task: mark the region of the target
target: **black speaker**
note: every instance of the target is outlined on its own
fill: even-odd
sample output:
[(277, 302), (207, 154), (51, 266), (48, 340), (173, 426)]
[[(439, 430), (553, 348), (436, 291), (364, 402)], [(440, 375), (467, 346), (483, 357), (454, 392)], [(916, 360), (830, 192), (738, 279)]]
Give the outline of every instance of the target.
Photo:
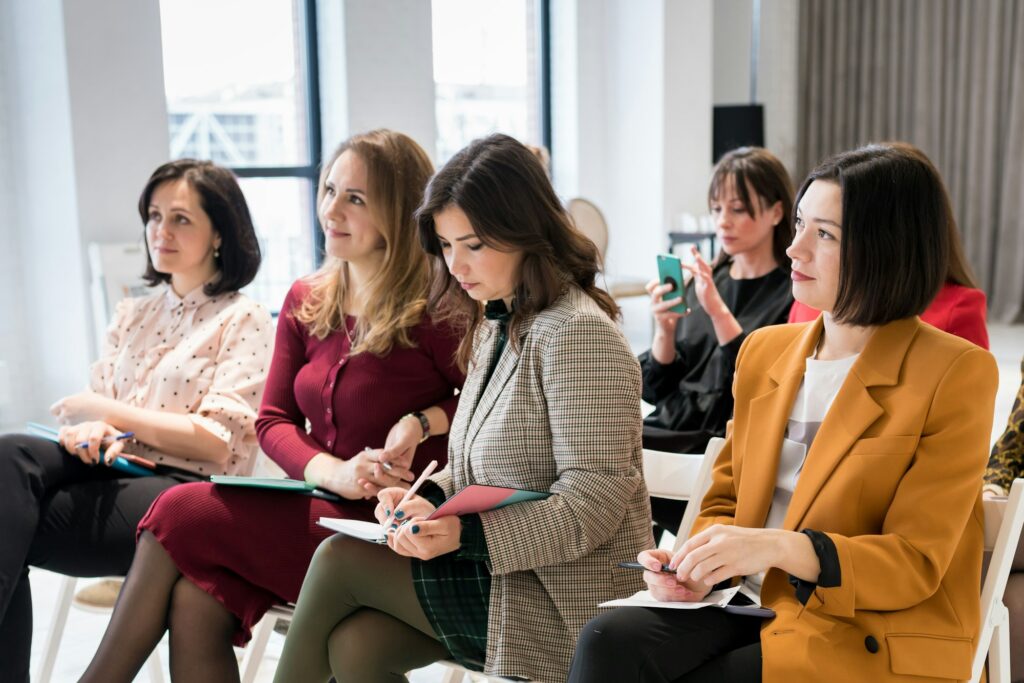
[(712, 163), (716, 163), (726, 152), (741, 146), (764, 146), (764, 116), (763, 105), (725, 105), (713, 107), (713, 154)]

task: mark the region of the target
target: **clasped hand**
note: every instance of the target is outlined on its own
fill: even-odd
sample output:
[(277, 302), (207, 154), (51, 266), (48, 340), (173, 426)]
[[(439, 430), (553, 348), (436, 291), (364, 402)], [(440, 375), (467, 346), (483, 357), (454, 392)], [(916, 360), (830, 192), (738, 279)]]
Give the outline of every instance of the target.
[(400, 555), (427, 560), (455, 551), (460, 547), (462, 525), (458, 516), (451, 515), (432, 520), (425, 519), (437, 508), (423, 497), (415, 495), (400, 505), (399, 504), (405, 493), (405, 488), (385, 488), (378, 495), (379, 502), (375, 510), (376, 519), (383, 525), (394, 511), (393, 521), (386, 531), (387, 541), (390, 548)]
[[(376, 450), (376, 462), (367, 476), (357, 478), (357, 482), (363, 489), (365, 498), (371, 498), (378, 495), (384, 488), (403, 485), (403, 481), (413, 482), (414, 478), (410, 470), (416, 450), (422, 436), (422, 428), (417, 420), (403, 418), (393, 425), (386, 438), (384, 448)], [(409, 476), (404, 476), (407, 471)]]
[[(650, 570), (644, 572), (644, 578), (653, 597), (660, 601), (694, 602), (702, 600), (716, 584), (730, 578), (757, 574), (777, 565), (780, 548), (780, 534), (791, 533), (775, 529), (755, 529), (725, 525), (713, 525), (686, 541), (674, 555), (668, 551), (658, 549), (642, 551), (636, 560)], [(668, 564), (676, 574), (658, 572), (662, 564)]]
[[(104, 462), (109, 464), (121, 453), (126, 443), (122, 440), (112, 440), (113, 437), (119, 436), (122, 432), (109, 424), (101, 421), (86, 421), (70, 426), (60, 427), (59, 438), (61, 444), (67, 452), (76, 456), (87, 464), (98, 464), (102, 457)], [(81, 449), (80, 444), (87, 442), (87, 447)], [(104, 439), (112, 439), (104, 445)], [(101, 456), (101, 447), (103, 451)]]

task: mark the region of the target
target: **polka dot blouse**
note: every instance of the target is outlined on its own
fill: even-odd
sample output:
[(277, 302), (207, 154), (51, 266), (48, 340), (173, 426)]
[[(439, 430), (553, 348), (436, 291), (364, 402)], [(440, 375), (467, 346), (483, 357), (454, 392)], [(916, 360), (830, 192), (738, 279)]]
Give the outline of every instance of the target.
[(169, 466), (204, 474), (250, 474), (258, 447), (254, 426), (272, 352), (274, 328), (268, 311), (239, 292), (207, 296), (201, 286), (181, 298), (166, 284), (150, 296), (126, 299), (118, 304), (101, 359), (91, 367), (90, 389), (136, 407), (188, 415), (198, 425), (220, 438), (229, 446), (230, 458), (222, 464), (170, 456), (133, 440), (124, 450)]

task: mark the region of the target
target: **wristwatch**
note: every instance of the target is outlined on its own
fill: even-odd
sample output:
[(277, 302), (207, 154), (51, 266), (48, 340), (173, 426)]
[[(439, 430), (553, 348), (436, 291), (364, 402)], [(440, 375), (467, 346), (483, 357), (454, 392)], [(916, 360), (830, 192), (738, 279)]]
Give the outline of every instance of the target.
[(419, 442), (422, 443), (430, 437), (430, 425), (429, 420), (423, 412), (418, 411), (414, 411), (403, 416), (403, 419), (407, 417), (413, 417), (419, 421), (423, 434)]

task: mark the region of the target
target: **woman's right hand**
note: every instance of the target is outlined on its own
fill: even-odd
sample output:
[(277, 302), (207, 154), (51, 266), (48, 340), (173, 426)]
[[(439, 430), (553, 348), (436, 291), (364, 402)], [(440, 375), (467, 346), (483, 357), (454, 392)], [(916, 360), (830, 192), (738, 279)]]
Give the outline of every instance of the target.
[(383, 524), (393, 512), (394, 514), (393, 522), (400, 524), (415, 517), (427, 517), (437, 508), (424, 498), (415, 494), (399, 505), (408, 488), (390, 487), (381, 490), (377, 495), (379, 501), (374, 513), (379, 523)]
[(372, 499), (376, 497), (378, 491), (382, 488), (408, 486), (407, 482), (412, 482), (415, 478), (410, 470), (396, 466), (389, 471), (376, 472), (374, 466), (378, 464), (381, 449), (365, 449), (347, 460), (343, 460), (327, 453), (318, 453), (306, 466), (304, 476), (306, 481), (333, 492), (349, 500)]
[[(110, 462), (115, 459), (125, 446), (124, 441), (111, 439), (121, 434), (116, 428), (102, 421), (86, 421), (74, 425), (60, 427), (59, 438), (61, 444), (67, 452), (79, 458), (86, 464), (99, 464), (101, 456), (105, 462)], [(85, 448), (79, 446), (84, 443), (88, 443)], [(104, 438), (109, 441), (104, 443)]]
[(676, 356), (675, 338), (678, 321), (685, 315), (668, 310), (683, 302), (683, 296), (678, 296), (665, 301), (664, 296), (672, 289), (670, 285), (661, 283), (657, 280), (653, 280), (646, 284), (646, 289), (651, 297), (651, 308), (655, 323), (655, 327), (651, 349), (651, 355), (659, 364), (666, 365), (672, 363)]
[(699, 582), (692, 584), (680, 582), (674, 574), (664, 573), (659, 571), (663, 564), (668, 564), (672, 559), (672, 555), (669, 551), (657, 549), (643, 551), (637, 555), (637, 561), (650, 570), (644, 572), (644, 579), (652, 595), (656, 600), (666, 602), (699, 602), (710, 592), (710, 588)]
[(656, 279), (647, 283), (645, 287), (651, 298), (651, 309), (655, 320), (656, 332), (661, 331), (673, 337), (678, 321), (685, 316), (670, 309), (684, 302), (684, 297), (680, 295), (667, 299), (663, 297), (673, 290), (673, 285), (663, 284)]

